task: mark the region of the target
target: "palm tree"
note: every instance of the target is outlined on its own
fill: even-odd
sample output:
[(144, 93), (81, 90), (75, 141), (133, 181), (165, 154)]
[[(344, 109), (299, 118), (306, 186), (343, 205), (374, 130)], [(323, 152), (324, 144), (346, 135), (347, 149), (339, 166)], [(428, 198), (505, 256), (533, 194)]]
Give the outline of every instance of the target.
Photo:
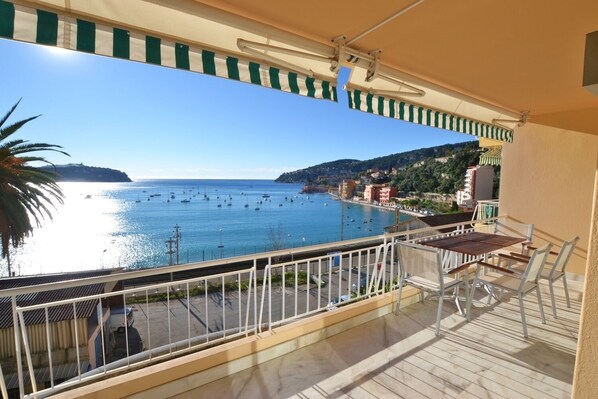
[(53, 200), (63, 204), (63, 194), (56, 181), (56, 173), (30, 165), (33, 161), (53, 165), (43, 157), (31, 155), (32, 153), (42, 151), (55, 151), (67, 155), (60, 146), (43, 143), (32, 143), (19, 139), (8, 139), (24, 125), (40, 116), (34, 116), (12, 124), (7, 127), (3, 127), (20, 102), (19, 100), (0, 121), (0, 236), (2, 247), (2, 258), (7, 258), (9, 276), (12, 275), (11, 271), (9, 249), (10, 245), (17, 247), (33, 232), (32, 219), (38, 227), (46, 216), (52, 218), (51, 206), (55, 209)]

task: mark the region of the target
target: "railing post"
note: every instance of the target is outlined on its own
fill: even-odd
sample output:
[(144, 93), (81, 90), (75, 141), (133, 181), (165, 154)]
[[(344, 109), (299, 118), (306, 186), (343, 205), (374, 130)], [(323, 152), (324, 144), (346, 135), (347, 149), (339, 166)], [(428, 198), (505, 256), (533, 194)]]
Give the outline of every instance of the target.
[(23, 340), (24, 348), (25, 346), (26, 358), (30, 377), (31, 385), (32, 383), (33, 392), (36, 393), (37, 391), (37, 385), (35, 377), (35, 371), (33, 367), (32, 362), (31, 354), (25, 322), (23, 314), (21, 310), (18, 315), (21, 328), (21, 333)]
[(55, 387), (54, 386), (53, 364), (52, 357), (51, 335), (50, 334), (49, 322), (48, 307), (45, 307), (44, 310), (45, 315), (46, 335), (48, 354), (48, 358), (50, 374), (50, 378), (51, 388)]
[[(257, 334), (259, 330), (258, 323), (257, 301), (258, 288), (257, 287), (257, 259), (254, 258), (253, 275), (254, 284), (253, 285), (254, 294), (253, 298), (254, 306), (254, 330), (256, 334)], [(248, 302), (248, 307), (249, 305), (249, 300)]]
[(16, 295), (13, 295), (11, 299), (12, 301), (13, 325), (14, 330), (15, 346), (15, 356), (17, 364), (17, 372), (19, 388), (20, 396), (21, 398), (24, 397), (24, 380), (22, 362), (21, 355), (21, 345), (19, 331), (19, 322), (18, 318), (17, 309)]
[(270, 264), (267, 264), (264, 269), (263, 274), (263, 282), (262, 287), (261, 304), (259, 313), (258, 324), (258, 332), (262, 333), (262, 325), (264, 308), (266, 292), (267, 278), (267, 276), (269, 273)]
[(4, 398), (8, 398), (7, 388), (6, 385), (1, 365), (0, 366), (0, 392), (2, 393), (2, 397)]
[(74, 322), (75, 340), (77, 360), (77, 368), (79, 380), (81, 379), (80, 359), (79, 348), (78, 326), (77, 317), (76, 306), (76, 302), (73, 302), (73, 312)]

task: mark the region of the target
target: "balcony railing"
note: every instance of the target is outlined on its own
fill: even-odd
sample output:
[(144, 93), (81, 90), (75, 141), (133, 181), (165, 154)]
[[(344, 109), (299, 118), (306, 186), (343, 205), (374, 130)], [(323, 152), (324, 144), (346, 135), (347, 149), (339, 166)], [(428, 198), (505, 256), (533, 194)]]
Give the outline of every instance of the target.
[[(472, 227), (471, 221), (336, 243), (170, 267), (120, 273), (98, 277), (0, 291), (0, 301), (11, 304), (14, 331), (10, 340), (11, 349), (1, 362), (9, 389), (17, 388), (21, 397), (43, 397), (63, 389), (139, 368), (240, 337), (254, 334), (322, 312), (332, 311), (339, 306), (396, 290), (399, 270), (395, 254), (395, 244), (399, 241), (419, 241), (439, 236), (438, 229), (455, 228), (449, 235), (462, 233)], [(99, 294), (25, 305), (23, 300), (46, 292), (63, 289), (74, 291), (95, 284), (115, 285), (124, 281), (126, 286)], [(180, 272), (197, 272), (208, 267), (219, 266), (225, 267), (232, 264), (248, 265), (235, 270), (173, 281), (172, 274)], [(71, 353), (71, 361), (76, 367), (75, 376), (57, 375), (59, 365), (70, 360), (65, 352)], [(131, 281), (158, 276), (165, 282), (131, 286)], [(56, 326), (56, 314), (69, 315), (61, 326)], [(447, 252), (443, 257), (446, 269), (453, 260)], [(40, 378), (45, 373), (49, 378)]]

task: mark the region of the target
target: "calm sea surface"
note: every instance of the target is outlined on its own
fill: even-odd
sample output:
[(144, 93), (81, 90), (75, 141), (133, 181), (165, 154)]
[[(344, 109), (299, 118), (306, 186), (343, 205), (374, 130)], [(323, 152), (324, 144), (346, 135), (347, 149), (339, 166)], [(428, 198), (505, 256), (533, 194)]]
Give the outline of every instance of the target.
[(344, 230), (344, 240), (381, 234), (385, 227), (394, 223), (394, 213), (352, 204), (344, 204), (344, 217), (341, 216), (341, 203), (326, 194), (299, 195), (302, 185), (277, 183), (267, 180), (142, 180), (131, 183), (61, 183), (66, 196), (65, 205), (59, 206), (52, 221), (47, 221), (28, 238), (24, 246), (11, 253), (13, 270), (20, 274), (32, 274), (93, 269), (104, 267), (146, 268), (167, 265), (169, 261), (166, 241), (172, 237), (175, 224), (180, 226), (181, 239), (179, 251), (180, 263), (199, 261), (248, 254), (270, 250), (275, 246), (287, 248), (337, 241), (341, 239), (341, 222)]

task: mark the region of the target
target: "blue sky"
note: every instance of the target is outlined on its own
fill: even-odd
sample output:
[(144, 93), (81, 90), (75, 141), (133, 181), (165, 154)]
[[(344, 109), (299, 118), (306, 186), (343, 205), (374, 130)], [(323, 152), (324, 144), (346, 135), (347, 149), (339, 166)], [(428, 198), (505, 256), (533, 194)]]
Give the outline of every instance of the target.
[(417, 125), (349, 110), (346, 95), (341, 89), (349, 74), (344, 69), (339, 78), (339, 103), (311, 99), (270, 89), (190, 72), (21, 43), (0, 39), (0, 68), (2, 79), (0, 94), (0, 113), (4, 114), (19, 98), (23, 99), (10, 122), (39, 114), (43, 115), (20, 130), (18, 138), (61, 145), (72, 157), (49, 153), (45, 156), (56, 164), (79, 163), (122, 170), (133, 178), (275, 178), (282, 173), (342, 158), (367, 159), (419, 148), (476, 139), (470, 136)]

